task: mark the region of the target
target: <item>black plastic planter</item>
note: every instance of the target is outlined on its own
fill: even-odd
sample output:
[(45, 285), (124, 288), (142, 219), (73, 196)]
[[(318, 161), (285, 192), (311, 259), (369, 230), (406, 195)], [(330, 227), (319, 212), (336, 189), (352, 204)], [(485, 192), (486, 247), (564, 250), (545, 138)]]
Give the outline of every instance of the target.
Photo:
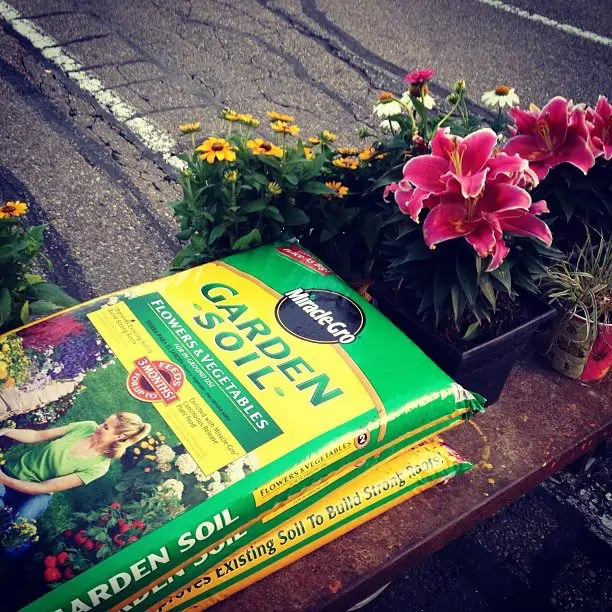
[(555, 310), (536, 297), (528, 295), (523, 298), (523, 304), (532, 316), (525, 322), (513, 329), (497, 337), (467, 349), (462, 350), (444, 340), (422, 324), (413, 314), (403, 310), (397, 302), (393, 285), (389, 283), (377, 283), (367, 289), (380, 311), (391, 320), (407, 335), (442, 369), (466, 389), (481, 395), (491, 404), (498, 400), (512, 368), (532, 336), (538, 328), (555, 317)]

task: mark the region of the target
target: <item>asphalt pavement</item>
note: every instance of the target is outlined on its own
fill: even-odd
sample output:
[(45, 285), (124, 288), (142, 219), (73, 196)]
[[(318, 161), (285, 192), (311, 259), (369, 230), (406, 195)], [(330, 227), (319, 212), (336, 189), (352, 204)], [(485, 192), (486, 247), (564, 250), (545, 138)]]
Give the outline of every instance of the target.
[[(379, 90), (403, 91), (402, 76), (410, 69), (427, 66), (438, 68), (433, 94), (441, 99), (457, 78), (467, 79), (471, 100), (478, 105), (482, 93), (502, 83), (514, 86), (523, 103), (543, 103), (556, 94), (593, 104), (600, 93), (612, 96), (612, 7), (609, 1), (533, 0), (369, 0), (365, 2), (326, 0), (148, 1), (0, 0), (0, 195), (3, 200), (18, 198), (29, 203), (33, 221), (48, 221), (47, 244), (54, 267), (51, 276), (81, 300), (160, 276), (178, 247), (168, 202), (178, 196), (171, 157), (186, 146), (176, 130), (179, 123), (200, 120), (206, 133), (224, 128), (218, 112), (227, 106), (262, 117), (267, 109), (295, 113), (304, 137), (329, 128), (347, 145), (356, 141), (356, 126), (376, 123), (370, 110)], [(372, 610), (504, 610), (509, 609), (612, 610), (612, 577), (610, 547), (612, 539), (612, 461), (608, 456), (584, 476), (565, 472), (422, 564), (370, 604)]]

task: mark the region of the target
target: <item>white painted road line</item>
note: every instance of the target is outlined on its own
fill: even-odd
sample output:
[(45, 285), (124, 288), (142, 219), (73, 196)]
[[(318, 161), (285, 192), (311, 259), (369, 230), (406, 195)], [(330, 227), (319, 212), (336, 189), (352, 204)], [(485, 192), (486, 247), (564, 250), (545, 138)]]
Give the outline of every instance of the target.
[(177, 143), (169, 136), (149, 120), (138, 117), (139, 111), (107, 88), (96, 76), (85, 70), (81, 64), (66, 52), (56, 40), (49, 36), (34, 22), (21, 16), (19, 12), (3, 0), (0, 0), (0, 16), (19, 34), (25, 38), (36, 48), (41, 51), (44, 57), (52, 62), (84, 91), (94, 97), (98, 103), (112, 114), (116, 119), (127, 127), (142, 143), (147, 148), (156, 153), (162, 154), (164, 160), (169, 164), (177, 168), (183, 168), (183, 162), (171, 153), (177, 150)]
[(612, 39), (592, 32), (583, 30), (569, 24), (559, 22), (553, 19), (537, 14), (529, 12), (514, 6), (506, 4), (498, 0), (476, 0), (476, 1), (535, 22), (557, 29), (566, 33), (574, 35), (608, 47), (612, 47)]

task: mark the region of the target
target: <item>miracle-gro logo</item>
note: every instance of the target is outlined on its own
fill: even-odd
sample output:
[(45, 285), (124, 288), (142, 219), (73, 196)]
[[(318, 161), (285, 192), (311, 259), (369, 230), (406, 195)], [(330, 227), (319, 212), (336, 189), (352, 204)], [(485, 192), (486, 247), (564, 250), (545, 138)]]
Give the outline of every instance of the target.
[(320, 289), (307, 289), (297, 288), (285, 293), (283, 298), (278, 302), (275, 311), (276, 319), (285, 330), (298, 338), (317, 343), (332, 344), (336, 343), (348, 344), (354, 341), (364, 325), (365, 318), (362, 310), (353, 300), (337, 292)]

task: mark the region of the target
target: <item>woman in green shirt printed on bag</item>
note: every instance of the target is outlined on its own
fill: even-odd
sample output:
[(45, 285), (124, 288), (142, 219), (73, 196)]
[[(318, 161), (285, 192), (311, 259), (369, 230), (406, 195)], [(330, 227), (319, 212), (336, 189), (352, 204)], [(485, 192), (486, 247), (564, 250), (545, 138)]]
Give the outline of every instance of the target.
[(119, 412), (110, 416), (101, 424), (91, 421), (83, 421), (45, 430), (17, 429), (0, 429), (0, 435), (23, 443), (36, 444), (12, 464), (4, 466), (4, 471), (0, 470), (0, 508), (4, 506), (12, 508), (14, 516), (34, 520), (41, 516), (50, 504), (52, 494), (88, 484), (107, 473), (111, 460), (121, 457), (128, 447), (138, 442), (149, 434), (151, 426), (134, 413)]

